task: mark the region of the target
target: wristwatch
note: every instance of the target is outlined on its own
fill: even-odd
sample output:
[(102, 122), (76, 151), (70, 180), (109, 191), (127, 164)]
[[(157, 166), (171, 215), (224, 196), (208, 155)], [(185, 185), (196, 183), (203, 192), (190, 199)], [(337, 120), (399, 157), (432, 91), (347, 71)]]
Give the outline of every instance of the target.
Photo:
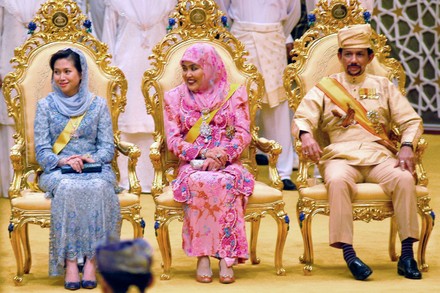
[(401, 147), (407, 146), (412, 148), (410, 149), (413, 149), (413, 145), (412, 142), (402, 142), (400, 147), (403, 148)]

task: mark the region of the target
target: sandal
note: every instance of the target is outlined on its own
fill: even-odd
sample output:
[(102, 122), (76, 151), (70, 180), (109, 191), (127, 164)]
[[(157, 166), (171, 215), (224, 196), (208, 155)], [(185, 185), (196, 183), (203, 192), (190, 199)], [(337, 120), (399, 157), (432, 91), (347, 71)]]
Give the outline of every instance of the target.
[(202, 283), (211, 283), (212, 281), (212, 271), (210, 271), (210, 274), (199, 274), (198, 272), (199, 262), (201, 258), (199, 258), (197, 262), (197, 266), (196, 281)]
[[(220, 283), (224, 284), (228, 284), (233, 283), (235, 282), (235, 278), (234, 274), (222, 274), (220, 262), (225, 260), (221, 259), (219, 263), (219, 279)], [(231, 268), (232, 270), (232, 267)]]

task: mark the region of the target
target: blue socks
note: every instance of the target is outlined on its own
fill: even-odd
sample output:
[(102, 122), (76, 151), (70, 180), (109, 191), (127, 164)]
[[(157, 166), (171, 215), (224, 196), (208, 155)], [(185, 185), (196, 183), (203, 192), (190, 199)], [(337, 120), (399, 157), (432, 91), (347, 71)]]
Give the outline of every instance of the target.
[(401, 242), (402, 246), (401, 254), (400, 259), (403, 260), (410, 258), (414, 258), (413, 247), (414, 238), (407, 238)]
[(352, 245), (350, 244), (344, 244), (346, 243), (342, 244), (343, 254), (344, 259), (348, 265), (357, 257)]

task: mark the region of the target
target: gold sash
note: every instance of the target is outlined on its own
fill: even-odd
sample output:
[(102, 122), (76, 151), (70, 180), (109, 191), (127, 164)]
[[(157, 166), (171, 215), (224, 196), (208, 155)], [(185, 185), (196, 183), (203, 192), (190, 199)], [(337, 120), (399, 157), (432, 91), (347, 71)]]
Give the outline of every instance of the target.
[[(201, 116), (191, 128), (188, 132), (185, 138), (185, 142), (193, 143), (197, 138), (200, 134), (200, 127), (202, 123), (203, 119), (203, 115), (201, 115)], [(239, 86), (238, 84), (231, 84), (230, 87), (228, 94), (226, 98), (223, 102), (218, 108), (214, 110), (209, 113), (209, 117), (205, 120), (208, 125), (212, 119), (215, 115), (223, 106), (229, 99), (234, 93)]]
[(367, 116), (367, 111), (359, 101), (358, 101), (336, 80), (332, 78), (324, 77), (316, 86), (321, 90), (339, 107), (347, 113), (349, 107), (355, 111), (354, 119), (366, 130), (372, 134), (382, 139), (377, 141), (376, 142), (386, 147), (395, 154), (398, 152), (397, 148), (384, 131), (377, 132), (374, 127), (372, 123)]
[[(78, 129), (81, 122), (87, 112), (86, 110), (82, 115), (70, 118), (70, 119), (63, 130), (58, 137), (54, 144), (52, 149), (55, 154), (59, 154), (61, 151), (67, 144), (70, 140), (74, 131)], [(93, 102), (94, 97), (93, 96), (92, 101), (90, 104)], [(76, 129), (75, 127), (74, 125), (76, 125)]]

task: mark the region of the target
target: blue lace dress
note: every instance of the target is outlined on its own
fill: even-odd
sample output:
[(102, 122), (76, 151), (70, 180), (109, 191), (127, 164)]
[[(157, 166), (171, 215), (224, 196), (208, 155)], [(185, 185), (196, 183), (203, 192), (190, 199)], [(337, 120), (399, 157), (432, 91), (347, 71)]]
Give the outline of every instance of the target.
[[(52, 147), (57, 138), (69, 121), (69, 117), (60, 114), (55, 107), (53, 97), (46, 97), (38, 102), (34, 127), (35, 139), (36, 159), (45, 172), (40, 176), (39, 187), (46, 192), (46, 196), (51, 197), (51, 220), (50, 237), (49, 276), (63, 275), (65, 259), (73, 260), (94, 257), (96, 244), (110, 234), (119, 235), (120, 214), (118, 198), (115, 191), (116, 179), (110, 164), (114, 154), (114, 148), (111, 118), (105, 100), (97, 96), (93, 101), (71, 140), (58, 155), (53, 153)], [(95, 161), (102, 163), (102, 173), (86, 173), (62, 174), (57, 165), (58, 160), (75, 154), (90, 154)]]

